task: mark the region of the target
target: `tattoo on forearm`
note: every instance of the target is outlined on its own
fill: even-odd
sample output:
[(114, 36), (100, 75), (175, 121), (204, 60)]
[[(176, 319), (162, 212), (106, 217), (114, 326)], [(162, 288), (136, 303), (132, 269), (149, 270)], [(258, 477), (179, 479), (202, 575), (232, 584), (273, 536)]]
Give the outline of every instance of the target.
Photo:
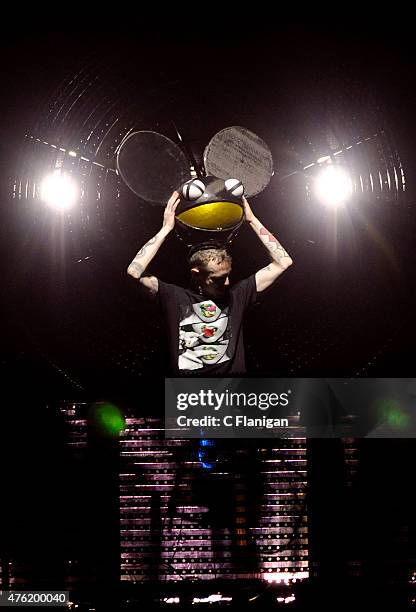
[(145, 259), (145, 257), (150, 246), (154, 245), (160, 238), (159, 234), (157, 234), (149, 240), (138, 252), (129, 266), (128, 271), (129, 274), (136, 278), (140, 278), (145, 270), (149, 261), (153, 258), (154, 253)]
[(279, 259), (290, 258), (289, 254), (285, 250), (279, 243), (275, 237), (267, 230), (263, 227), (261, 227), (260, 232), (260, 236), (268, 249), (272, 253), (276, 253)]
[(158, 236), (156, 235), (147, 242), (139, 251), (134, 259), (134, 261), (144, 256), (149, 246), (150, 246), (156, 242), (158, 238)]

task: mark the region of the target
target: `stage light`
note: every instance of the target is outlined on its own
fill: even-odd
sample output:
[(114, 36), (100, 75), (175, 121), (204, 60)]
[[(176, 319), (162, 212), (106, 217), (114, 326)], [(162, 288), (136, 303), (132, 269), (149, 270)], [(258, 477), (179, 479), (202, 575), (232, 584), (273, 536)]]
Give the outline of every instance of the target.
[(92, 417), (96, 426), (101, 433), (106, 436), (117, 436), (125, 429), (126, 423), (125, 418), (120, 409), (116, 406), (110, 403), (104, 402), (98, 402), (93, 405), (91, 409)]
[(399, 403), (397, 401), (389, 399), (383, 399), (378, 402), (378, 410), (381, 418), (391, 427), (397, 429), (403, 429), (409, 425), (410, 419), (409, 415), (404, 411), (400, 407)]
[(232, 601), (232, 597), (223, 596), (222, 594), (216, 593), (218, 594), (214, 594), (207, 596), (209, 597), (201, 597), (203, 598), (194, 597), (192, 601), (192, 604), (204, 603), (211, 603), (226, 602), (230, 602)]
[(79, 189), (75, 181), (67, 174), (62, 173), (61, 170), (57, 170), (43, 179), (41, 186), (41, 197), (43, 201), (51, 207), (61, 211), (69, 210), (75, 203), (79, 195)]
[(214, 468), (216, 464), (216, 459), (215, 444), (214, 440), (204, 439), (200, 439), (200, 447), (198, 450), (198, 458), (201, 465), (204, 469), (209, 470)]
[(279, 584), (284, 582), (286, 584), (293, 581), (293, 579), (300, 580), (309, 579), (309, 571), (300, 571), (298, 572), (290, 573), (278, 572), (274, 572), (266, 574), (263, 574), (263, 579), (270, 583), (275, 583)]
[(314, 181), (314, 190), (316, 197), (326, 205), (336, 207), (342, 205), (351, 197), (352, 191), (352, 183), (349, 174), (343, 169), (336, 166), (330, 165), (320, 170)]
[(277, 597), (276, 600), (279, 603), (289, 604), (294, 602), (296, 599), (294, 595), (293, 594), (287, 597)]
[(171, 597), (167, 598), (163, 598), (163, 603), (170, 604), (176, 604), (180, 603), (180, 598), (178, 597)]

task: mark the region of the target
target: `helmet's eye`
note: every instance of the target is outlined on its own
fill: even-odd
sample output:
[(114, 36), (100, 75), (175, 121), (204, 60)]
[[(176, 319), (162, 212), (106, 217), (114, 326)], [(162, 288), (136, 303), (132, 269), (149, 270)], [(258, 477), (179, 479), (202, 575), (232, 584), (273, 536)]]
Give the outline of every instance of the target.
[(233, 178), (232, 178), (225, 180), (225, 186), (226, 188), (233, 196), (237, 197), (241, 197), (244, 193), (244, 187), (241, 181), (237, 179)]
[(191, 179), (184, 184), (182, 188), (182, 193), (185, 199), (190, 200), (195, 200), (202, 196), (205, 191), (205, 185), (201, 180), (197, 179)]

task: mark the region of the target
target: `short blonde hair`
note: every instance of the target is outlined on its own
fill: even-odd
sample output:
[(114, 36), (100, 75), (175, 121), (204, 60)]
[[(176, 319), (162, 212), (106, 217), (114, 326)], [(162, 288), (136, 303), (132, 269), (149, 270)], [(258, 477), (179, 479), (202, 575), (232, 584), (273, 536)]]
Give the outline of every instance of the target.
[(207, 264), (211, 261), (216, 263), (229, 262), (231, 265), (232, 258), (224, 248), (211, 248), (197, 251), (193, 253), (189, 260), (189, 264), (190, 268), (196, 267), (200, 268), (201, 267), (206, 268)]

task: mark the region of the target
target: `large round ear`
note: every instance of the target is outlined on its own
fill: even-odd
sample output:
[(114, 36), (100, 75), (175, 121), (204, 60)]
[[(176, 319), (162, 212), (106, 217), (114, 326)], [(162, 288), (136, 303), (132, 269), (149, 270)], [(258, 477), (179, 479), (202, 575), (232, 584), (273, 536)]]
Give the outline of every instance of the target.
[(207, 146), (204, 153), (204, 162), (206, 173), (225, 180), (230, 178), (239, 179), (243, 184), (246, 197), (250, 197), (258, 194), (268, 185), (273, 174), (273, 161), (271, 153), (265, 142), (254, 133), (243, 127), (235, 126), (226, 128), (215, 134)]
[(172, 141), (161, 134), (151, 131), (138, 131), (127, 136), (120, 146), (117, 156), (117, 169), (123, 180), (132, 191), (142, 199), (159, 204), (165, 204), (174, 190), (178, 190), (185, 182), (191, 178), (190, 164), (184, 152)]

